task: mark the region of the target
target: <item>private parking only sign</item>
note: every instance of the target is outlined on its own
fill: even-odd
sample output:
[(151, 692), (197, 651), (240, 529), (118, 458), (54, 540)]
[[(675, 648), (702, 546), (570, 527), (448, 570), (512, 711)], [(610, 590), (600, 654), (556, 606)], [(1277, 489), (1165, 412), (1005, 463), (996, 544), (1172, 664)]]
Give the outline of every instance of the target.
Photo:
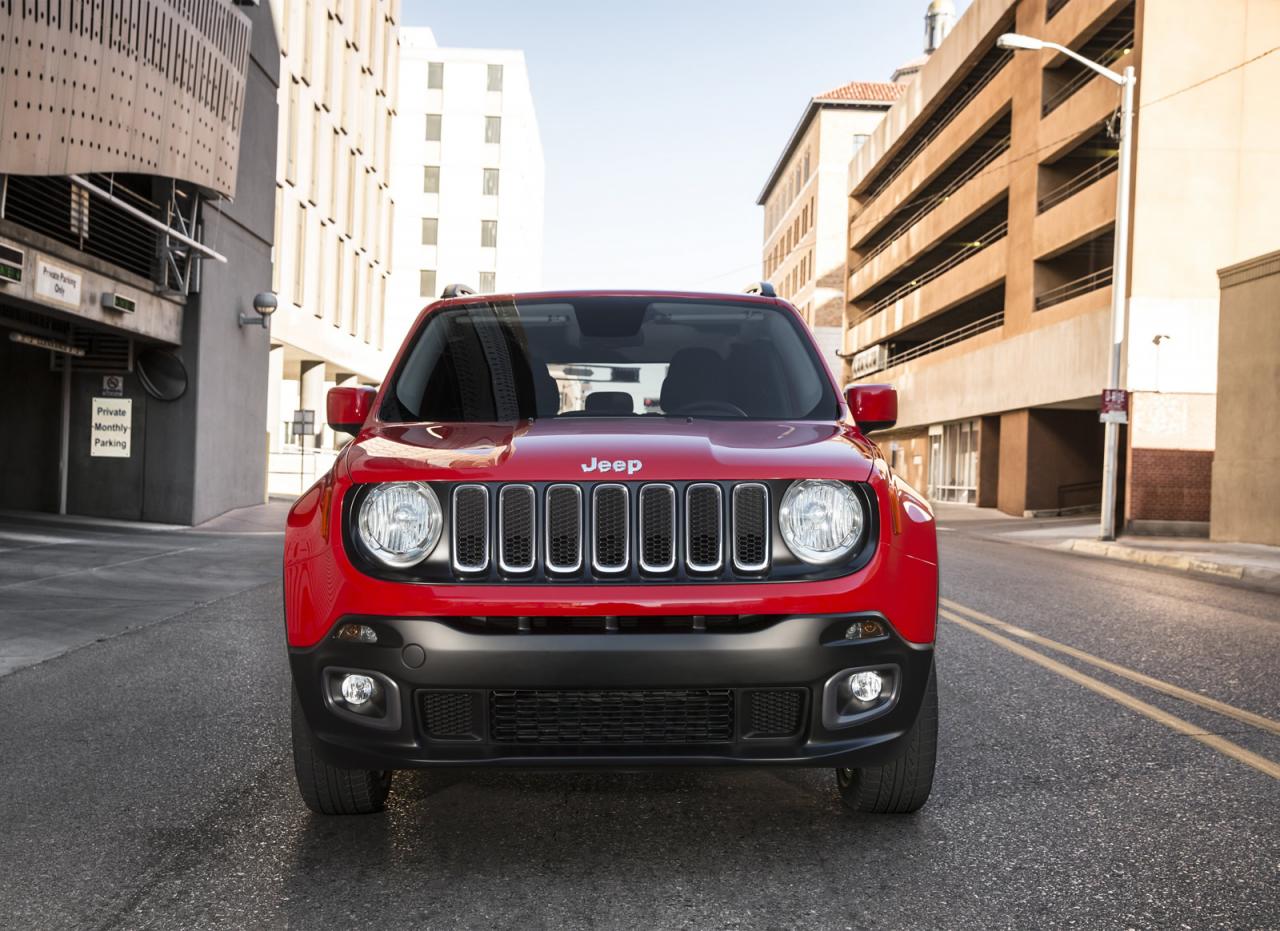
[(129, 458), (131, 454), (132, 408), (132, 398), (121, 398), (93, 397), (92, 402), (91, 433), (91, 457)]

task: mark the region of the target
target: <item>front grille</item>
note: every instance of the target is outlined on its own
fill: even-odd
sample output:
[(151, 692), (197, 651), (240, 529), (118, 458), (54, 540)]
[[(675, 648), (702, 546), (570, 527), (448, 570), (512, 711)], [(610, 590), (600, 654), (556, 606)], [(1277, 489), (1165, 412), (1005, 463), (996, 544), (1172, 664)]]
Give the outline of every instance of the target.
[(480, 572), (488, 567), (489, 536), (488, 503), (489, 495), (487, 487), (480, 485), (461, 485), (454, 490), (452, 507), (453, 563), (456, 570), (463, 572)]
[(457, 577), (475, 579), (522, 576), (535, 580), (590, 576), (604, 581), (663, 576), (681, 581), (731, 577), (758, 578), (771, 567), (772, 506), (769, 486), (762, 482), (724, 483), (637, 483), (605, 482), (582, 484), (463, 484), (454, 487), (451, 498), (451, 565)]
[(654, 746), (688, 746), (731, 742), (734, 735), (734, 691), (727, 689), (681, 689), (677, 690), (495, 690), (490, 692), (490, 738), (497, 743), (529, 745)]
[(686, 493), (686, 532), (687, 564), (691, 570), (710, 572), (720, 570), (722, 563), (722, 495), (719, 486), (707, 483), (690, 485)]
[(529, 485), (509, 485), (502, 488), (499, 497), (499, 542), (500, 546), (499, 565), (504, 572), (517, 573), (532, 571), (536, 561), (535, 502), (535, 490)]
[(467, 739), (478, 739), (482, 736), (476, 712), (481, 693), (452, 691), (426, 691), (421, 694), (423, 728), (429, 738), (450, 740)]
[(787, 737), (796, 735), (802, 727), (802, 714), (805, 692), (799, 689), (768, 689), (749, 692), (749, 721), (747, 737)]

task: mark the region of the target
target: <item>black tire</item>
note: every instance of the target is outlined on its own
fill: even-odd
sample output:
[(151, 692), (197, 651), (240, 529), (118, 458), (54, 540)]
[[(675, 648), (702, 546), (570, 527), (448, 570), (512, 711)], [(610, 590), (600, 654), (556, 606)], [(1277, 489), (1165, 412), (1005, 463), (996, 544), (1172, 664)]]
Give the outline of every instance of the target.
[(292, 739), (295, 773), (300, 794), (307, 807), (318, 814), (331, 815), (371, 814), (383, 810), (392, 782), (392, 771), (355, 770), (335, 767), (326, 762), (316, 753), (313, 739), (295, 691), (292, 697)]
[(905, 753), (887, 764), (856, 769), (836, 769), (837, 785), (844, 805), (855, 812), (879, 814), (903, 814), (918, 811), (927, 801), (931, 791), (935, 769), (938, 721), (938, 703), (935, 672), (932, 663), (920, 713), (907, 736)]

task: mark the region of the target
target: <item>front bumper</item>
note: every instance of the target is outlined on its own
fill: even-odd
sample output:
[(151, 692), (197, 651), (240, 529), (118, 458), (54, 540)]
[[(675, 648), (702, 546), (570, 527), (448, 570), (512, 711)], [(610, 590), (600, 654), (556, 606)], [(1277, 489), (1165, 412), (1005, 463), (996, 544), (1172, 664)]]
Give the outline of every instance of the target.
[[(723, 627), (667, 624), (656, 618), (636, 627), (609, 621), (609, 629), (583, 629), (579, 618), (520, 629), (466, 618), (347, 617), (338, 623), (366, 623), (379, 634), (376, 645), (327, 637), (314, 646), (289, 650), (294, 683), (319, 753), (334, 766), (377, 770), (439, 766), (511, 766), (792, 765), (860, 767), (894, 759), (918, 714), (933, 661), (932, 644), (914, 645), (899, 637), (882, 614), (864, 613), (750, 618)], [(335, 698), (335, 676), (362, 671), (380, 683), (384, 713), (375, 719), (354, 713)], [(839, 689), (849, 672), (867, 669), (881, 671), (889, 687), (883, 700), (851, 711)], [(882, 635), (850, 639), (850, 626), (870, 619), (882, 624)]]

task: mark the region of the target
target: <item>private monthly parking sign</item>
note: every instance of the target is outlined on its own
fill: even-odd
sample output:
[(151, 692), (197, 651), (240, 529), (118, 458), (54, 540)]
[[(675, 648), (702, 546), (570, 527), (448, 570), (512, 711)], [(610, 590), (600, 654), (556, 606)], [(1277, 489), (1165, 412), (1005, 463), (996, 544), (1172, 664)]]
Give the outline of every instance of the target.
[(92, 402), (91, 433), (91, 443), (90, 456), (96, 457), (128, 458), (131, 454), (131, 412), (132, 398), (115, 398), (93, 397)]

